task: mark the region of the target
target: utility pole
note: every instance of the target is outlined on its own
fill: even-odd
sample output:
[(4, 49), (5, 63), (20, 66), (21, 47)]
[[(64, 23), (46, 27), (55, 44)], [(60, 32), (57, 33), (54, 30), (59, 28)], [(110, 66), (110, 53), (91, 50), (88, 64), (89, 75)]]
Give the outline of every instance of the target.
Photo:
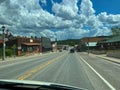
[(5, 60), (5, 26), (2, 26), (3, 36), (3, 56), (2, 60)]
[(57, 33), (56, 36), (55, 40), (56, 48), (56, 53), (57, 51), (57, 47), (58, 49), (57, 44)]
[(89, 36), (88, 38), (88, 55), (89, 53)]

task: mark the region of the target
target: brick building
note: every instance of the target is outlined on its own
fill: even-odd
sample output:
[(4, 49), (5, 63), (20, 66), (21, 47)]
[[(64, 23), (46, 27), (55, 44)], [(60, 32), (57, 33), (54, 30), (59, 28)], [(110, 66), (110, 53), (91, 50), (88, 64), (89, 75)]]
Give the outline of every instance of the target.
[(16, 55), (20, 56), (21, 55), (34, 53), (38, 53), (42, 52), (42, 48), (41, 43), (38, 39), (32, 38), (21, 37), (17, 37), (12, 40), (8, 40), (10, 41), (6, 42), (6, 48), (8, 48), (12, 46), (14, 46)]
[(2, 44), (3, 40), (0, 40), (0, 44)]

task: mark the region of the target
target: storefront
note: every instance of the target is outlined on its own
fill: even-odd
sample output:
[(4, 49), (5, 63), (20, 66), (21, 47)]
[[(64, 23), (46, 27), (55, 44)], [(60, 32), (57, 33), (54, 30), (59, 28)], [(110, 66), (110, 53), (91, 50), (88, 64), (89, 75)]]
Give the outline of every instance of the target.
[(14, 46), (15, 55), (19, 56), (28, 54), (41, 53), (42, 51), (42, 47), (41, 43), (38, 39), (32, 38), (21, 37), (17, 37), (12, 40), (7, 41), (6, 44), (6, 48), (10, 48)]

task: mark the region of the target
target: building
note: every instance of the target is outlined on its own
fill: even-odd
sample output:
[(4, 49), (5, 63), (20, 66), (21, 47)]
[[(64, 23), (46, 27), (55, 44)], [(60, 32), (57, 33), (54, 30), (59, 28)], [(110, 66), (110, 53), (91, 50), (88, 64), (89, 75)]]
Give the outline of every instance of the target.
[(97, 43), (101, 41), (106, 40), (110, 37), (108, 36), (98, 36), (96, 37), (85, 37), (81, 39), (80, 38), (80, 42), (77, 48), (80, 50), (94, 49), (98, 48), (97, 47)]
[(120, 36), (110, 36), (112, 37), (107, 40), (102, 41), (97, 43), (97, 45), (100, 49), (109, 50), (118, 49), (116, 50), (120, 49)]
[(9, 47), (14, 46), (15, 52), (15, 54), (19, 56), (24, 55), (30, 54), (33, 53), (31, 54), (35, 53), (39, 53), (42, 52), (42, 48), (41, 43), (39, 40), (32, 38), (21, 37), (17, 37), (13, 39), (6, 42), (6, 48), (11, 48)]
[(42, 52), (51, 51), (52, 50), (52, 46), (50, 38), (45, 37), (41, 37), (40, 42), (41, 40), (42, 46)]
[(3, 42), (3, 40), (0, 40), (0, 44), (4, 43)]

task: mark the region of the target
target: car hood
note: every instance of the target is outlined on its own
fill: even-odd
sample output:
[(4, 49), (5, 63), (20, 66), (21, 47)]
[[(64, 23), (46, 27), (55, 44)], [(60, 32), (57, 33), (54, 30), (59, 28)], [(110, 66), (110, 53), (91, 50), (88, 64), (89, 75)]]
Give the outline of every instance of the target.
[(61, 84), (57, 83), (45, 82), (40, 81), (26, 80), (21, 80), (7, 79), (0, 79), (0, 82), (8, 83), (17, 84), (22, 84), (26, 85), (24, 84), (31, 85), (40, 85), (49, 86), (47, 87), (52, 86), (64, 87), (71, 88), (71, 90), (73, 89), (78, 90), (87, 90), (85, 89), (73, 86)]

